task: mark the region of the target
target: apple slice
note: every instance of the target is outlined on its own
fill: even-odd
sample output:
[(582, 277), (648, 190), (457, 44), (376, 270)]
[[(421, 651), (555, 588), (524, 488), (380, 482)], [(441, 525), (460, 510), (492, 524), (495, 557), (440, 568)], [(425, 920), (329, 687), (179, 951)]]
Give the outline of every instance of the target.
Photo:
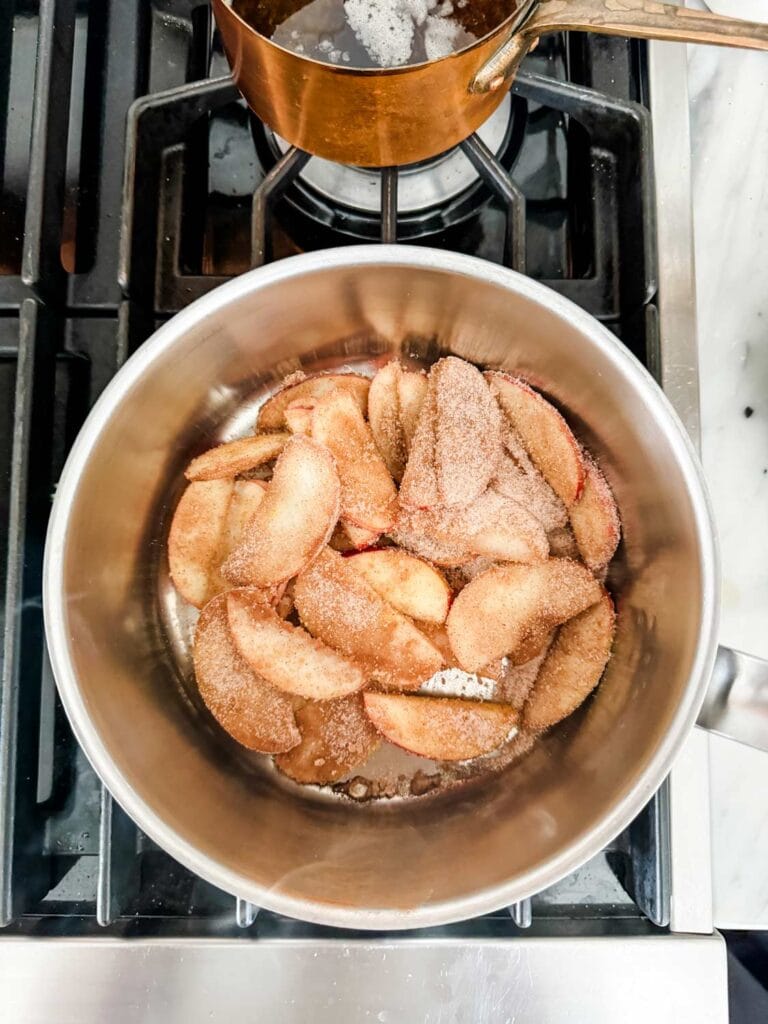
[(282, 620), (258, 591), (241, 589), (231, 591), (226, 595), (229, 629), (236, 647), (249, 666), (275, 688), (290, 694), (317, 700), (328, 700), (345, 696), (361, 689), (366, 680), (361, 667), (313, 638), (303, 629)]
[(363, 576), (373, 589), (391, 606), (411, 618), (421, 621), (439, 624), (445, 621), (451, 598), (451, 590), (443, 576), (425, 561), (396, 548), (384, 548), (354, 555), (348, 560), (350, 565)]
[(210, 480), (238, 476), (274, 459), (279, 455), (290, 435), (286, 433), (254, 435), (223, 444), (211, 449), (192, 460), (184, 473), (189, 480)]
[(545, 562), (532, 565), (512, 564), (493, 568), (475, 578), (455, 598), (447, 619), (449, 641), (459, 663), (465, 671), (476, 672), (496, 658), (507, 655), (513, 664), (532, 658), (545, 643), (548, 635), (555, 627), (599, 601), (604, 590), (584, 565), (564, 559), (550, 559)]
[(372, 433), (357, 403), (349, 392), (337, 388), (317, 400), (312, 419), (312, 436), (333, 454), (341, 484), (341, 516), (343, 520), (368, 531), (385, 531), (392, 525), (395, 516), (397, 493), (393, 480), (376, 446)]
[(252, 518), (246, 537), (221, 566), (224, 577), (236, 585), (266, 587), (280, 583), (297, 574), (324, 547), (334, 528), (340, 510), (340, 485), (333, 457), (322, 445), (302, 435), (295, 435), (287, 443), (277, 462), (264, 499)]
[(405, 448), (406, 457), (410, 451), (420, 411), (428, 389), (428, 379), (426, 373), (414, 371), (402, 371), (398, 383), (399, 416)]
[(419, 414), (428, 386), (427, 376), (423, 373), (404, 370), (399, 362), (393, 360), (379, 370), (371, 383), (368, 401), (368, 416), (372, 432), (378, 448), (393, 478), (399, 482), (402, 478), (406, 462), (416, 428)]
[(335, 389), (345, 390), (353, 396), (364, 416), (367, 412), (368, 393), (371, 380), (357, 374), (347, 373), (345, 374), (319, 374), (309, 377), (293, 375), (286, 380), (281, 388), (267, 400), (260, 410), (257, 421), (257, 430), (281, 430), (286, 426), (285, 415), (286, 406), (298, 402), (311, 405), (319, 398)]
[(517, 502), (489, 490), (469, 506), (461, 509), (455, 517), (447, 516), (448, 524), (453, 517), (453, 533), (447, 524), (446, 532), (438, 531), (438, 536), (444, 540), (450, 535), (460, 539), (474, 554), (488, 557), (500, 561), (529, 562), (544, 561), (550, 551), (544, 528), (538, 519)]
[(233, 481), (229, 479), (190, 482), (181, 498), (173, 516), (168, 539), (168, 553), (170, 574), (175, 587), (186, 601), (198, 608), (202, 607), (211, 595), (211, 577), (215, 570), (226, 531), (227, 515), (233, 492)]
[(580, 498), (570, 509), (571, 524), (581, 557), (589, 568), (596, 574), (602, 573), (613, 558), (620, 539), (620, 520), (612, 492), (605, 478), (595, 462), (587, 456), (585, 460), (586, 474), (584, 486)]
[(475, 556), (482, 555), (498, 561), (532, 562), (545, 560), (550, 550), (543, 525), (520, 504), (489, 489), (468, 506), (452, 506), (427, 510), (403, 510), (397, 521), (398, 532), (403, 528), (431, 542)]
[(368, 416), (371, 430), (378, 449), (392, 477), (398, 482), (402, 477), (406, 460), (405, 441), (400, 416), (399, 383), (403, 370), (399, 362), (392, 361), (381, 368), (372, 380), (368, 398)]
[(368, 531), (348, 523), (338, 522), (328, 543), (333, 550), (349, 554), (368, 549), (376, 545), (382, 534), (378, 532)]
[(224, 549), (227, 554), (236, 549), (244, 540), (248, 529), (254, 515), (264, 499), (267, 491), (267, 485), (264, 481), (248, 480), (235, 480), (230, 505), (228, 511), (224, 539)]
[(399, 490), (399, 502), (402, 507), (412, 509), (429, 509), (441, 504), (442, 500), (438, 486), (436, 460), (436, 398), (435, 387), (430, 378), (427, 390), (420, 408)]
[(511, 428), (507, 427), (503, 432), (505, 450), (502, 456), (491, 484), (491, 488), (522, 505), (540, 521), (546, 531), (566, 526), (568, 522), (568, 514), (564, 504), (549, 485), (528, 456), (519, 438)]
[(381, 536), (381, 532), (368, 530), (362, 528), (349, 523), (343, 523), (342, 528), (346, 534), (353, 549), (357, 551), (361, 551), (370, 548), (377, 543)]
[(247, 748), (265, 753), (286, 752), (300, 743), (302, 736), (295, 720), (292, 700), (283, 693), (275, 689), (249, 667), (234, 645), (228, 626), (226, 597), (221, 595), (208, 602), (202, 612), (196, 628), (193, 655), (196, 680), (203, 701), (222, 727), (236, 740)]
[(327, 549), (297, 578), (295, 590), (295, 605), (304, 626), (316, 637), (367, 667), (370, 672), (390, 685), (402, 688), (415, 688), (441, 668), (443, 660), (439, 651), (416, 627), (412, 622), (385, 602), (351, 564), (352, 560)]
[(517, 731), (518, 714), (511, 706), (486, 702), (470, 701), (454, 698), (415, 696), (370, 692), (364, 694), (365, 710), (374, 725), (387, 740), (412, 753), (438, 761), (460, 761), (472, 759), (497, 749)]
[(615, 631), (615, 614), (612, 599), (605, 592), (601, 600), (562, 626), (543, 663), (523, 711), (523, 720), (526, 727), (533, 731), (541, 731), (559, 722), (576, 710), (598, 684), (610, 657)]
[(274, 761), (280, 771), (299, 783), (320, 785), (333, 782), (365, 763), (381, 742), (379, 736), (366, 714), (362, 697), (356, 694), (351, 696), (329, 701), (310, 701), (296, 711), (296, 718), (301, 735), (301, 742), (286, 753), (277, 756)]
[(422, 405), (400, 491), (400, 502), (407, 507), (431, 508), (437, 505), (470, 504), (485, 491), (501, 456), (501, 414), (480, 371), (464, 360), (449, 355), (435, 363), (431, 368), (427, 392)]
[(566, 421), (553, 405), (521, 379), (496, 371), (486, 373), (486, 379), (511, 425), (519, 435), (528, 454), (545, 479), (568, 508), (576, 502), (584, 485), (585, 471), (581, 450)]
[(543, 647), (533, 658), (516, 665), (509, 664), (507, 659), (503, 659), (503, 669), (499, 674), (494, 697), (497, 701), (510, 704), (521, 713), (531, 691), (555, 636), (553, 632), (548, 635)]
[(474, 366), (464, 360), (449, 355), (435, 363), (430, 372), (430, 382), (434, 379), (436, 400), (436, 427), (435, 452), (438, 486), (444, 505), (466, 505), (476, 500), (486, 489), (502, 454), (501, 435), (502, 417), (482, 373)]
[(312, 416), (314, 411), (315, 403), (300, 399), (290, 403), (285, 409), (284, 414), (285, 423), (289, 431), (294, 434), (304, 434), (311, 435)]
[(434, 535), (428, 535), (422, 528), (423, 521), (420, 517), (430, 514), (425, 510), (401, 510), (394, 527), (389, 534), (398, 546), (438, 566), (446, 568), (459, 567), (471, 561), (474, 557), (473, 553), (459, 543), (437, 539)]
[(234, 480), (231, 498), (226, 515), (221, 542), (209, 574), (209, 597), (219, 594), (231, 588), (231, 584), (224, 577), (221, 572), (221, 562), (244, 541), (249, 526), (254, 515), (264, 498), (267, 486), (265, 482), (253, 480)]

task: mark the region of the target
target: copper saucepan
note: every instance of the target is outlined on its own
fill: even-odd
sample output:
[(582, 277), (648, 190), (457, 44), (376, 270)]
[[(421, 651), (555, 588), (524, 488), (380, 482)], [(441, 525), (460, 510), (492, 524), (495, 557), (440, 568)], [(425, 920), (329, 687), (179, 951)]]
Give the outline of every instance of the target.
[[(651, 0), (509, 0), (514, 11), (493, 30), (463, 50), (430, 62), (384, 69), (358, 68), (323, 63), (280, 47), (241, 18), (225, 0), (212, 0), (215, 17), (237, 86), (255, 113), (289, 143), (313, 154), (342, 163), (373, 167), (406, 164), (430, 158), (458, 144), (483, 124), (501, 102), (522, 59), (542, 33), (566, 30), (588, 30), (603, 34), (768, 49), (768, 25), (728, 18)], [(282, 18), (301, 7), (299, 0), (260, 0), (254, 9), (263, 12), (266, 26), (270, 25), (270, 10), (281, 5)]]

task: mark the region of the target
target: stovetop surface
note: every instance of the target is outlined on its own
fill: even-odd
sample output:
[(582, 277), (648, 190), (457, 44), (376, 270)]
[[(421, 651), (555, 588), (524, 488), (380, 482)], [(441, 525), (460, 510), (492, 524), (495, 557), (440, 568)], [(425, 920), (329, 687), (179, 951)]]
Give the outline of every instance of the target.
[[(407, 170), (378, 176), (385, 212), (335, 203), (303, 177), (300, 153), (284, 157), (237, 97), (211, 30), (208, 6), (192, 0), (18, 3), (0, 10), (0, 565), (5, 566), (0, 741), (0, 920), (6, 935), (256, 936), (266, 938), (334, 934), (261, 912), (193, 876), (138, 831), (106, 793), (75, 742), (58, 701), (43, 643), (41, 608), (42, 551), (50, 499), (69, 447), (90, 406), (122, 363), (161, 321), (229, 277), (260, 263), (302, 251), (380, 238), (455, 249), (522, 270), (568, 296), (607, 324), (652, 371), (658, 366), (653, 175), (644, 47), (626, 40), (551, 36), (527, 59), (512, 96), (502, 140), (493, 150), (471, 139), (461, 152), (473, 170), (469, 186), (446, 202), (394, 216), (393, 187), (405, 196)], [(667, 786), (625, 833), (580, 871), (520, 907), (438, 931), (443, 936), (507, 937), (530, 925), (536, 934), (572, 934), (575, 930), (646, 934), (664, 929), (669, 918)]]

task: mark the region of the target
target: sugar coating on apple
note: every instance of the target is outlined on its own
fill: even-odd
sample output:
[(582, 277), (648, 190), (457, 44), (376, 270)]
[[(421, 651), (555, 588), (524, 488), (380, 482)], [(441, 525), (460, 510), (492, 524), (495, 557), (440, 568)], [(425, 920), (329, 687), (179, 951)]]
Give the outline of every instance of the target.
[(358, 553), (349, 559), (349, 564), (362, 575), (375, 591), (396, 610), (418, 621), (439, 624), (445, 622), (451, 599), (451, 590), (442, 574), (424, 560), (395, 548), (384, 548), (379, 550)]
[(315, 441), (302, 435), (295, 435), (287, 443), (277, 462), (264, 499), (252, 518), (250, 527), (244, 540), (229, 556), (222, 566), (222, 574), (234, 585), (265, 587), (280, 583), (293, 577), (318, 554), (330, 537), (340, 513), (341, 489), (335, 462), (329, 451)]
[(439, 761), (463, 761), (478, 757), (497, 749), (514, 736), (517, 730), (518, 714), (511, 706), (488, 702), (468, 701), (456, 698), (403, 695), (368, 692), (364, 694), (366, 712), (376, 728), (390, 742), (416, 755)]
[(312, 419), (312, 436), (333, 454), (341, 485), (341, 516), (343, 520), (368, 531), (385, 531), (393, 524), (396, 512), (397, 490), (389, 471), (377, 448), (370, 428), (353, 398), (348, 392), (337, 389), (317, 400)]
[(523, 722), (530, 731), (540, 731), (557, 724), (576, 710), (599, 683), (610, 657), (615, 633), (615, 610), (610, 596), (605, 593), (600, 601), (563, 625), (560, 629), (542, 664), (523, 711)]
[(455, 598), (447, 619), (448, 638), (459, 664), (468, 672), (477, 672), (496, 658), (508, 656), (513, 664), (534, 658), (553, 629), (601, 599), (603, 588), (582, 564), (563, 559), (550, 559), (545, 562), (531, 565), (511, 564), (495, 567), (473, 579)]
[(257, 430), (281, 430), (286, 427), (285, 412), (288, 405), (295, 403), (314, 405), (315, 401), (335, 389), (347, 391), (353, 396), (363, 415), (367, 414), (368, 393), (370, 385), (370, 379), (357, 374), (318, 374), (308, 377), (301, 373), (296, 373), (287, 378), (282, 387), (264, 403), (259, 412), (257, 420)]
[(316, 700), (328, 700), (349, 695), (362, 689), (366, 679), (360, 666), (311, 636), (303, 629), (281, 619), (259, 591), (232, 590), (226, 595), (229, 630), (237, 650), (251, 668), (277, 689), (290, 694)]
[(233, 494), (233, 481), (229, 478), (189, 483), (181, 498), (174, 513), (168, 539), (168, 554), (170, 575), (174, 585), (183, 598), (195, 607), (201, 608), (212, 594), (212, 576), (218, 565), (226, 528), (227, 514)]
[(286, 433), (253, 435), (220, 445), (211, 449), (192, 460), (184, 473), (189, 480), (209, 480), (231, 477), (246, 473), (276, 458), (282, 450), (290, 435)]
[(416, 688), (442, 667), (443, 660), (439, 651), (411, 621), (387, 603), (352, 565), (355, 557), (347, 558), (327, 548), (297, 579), (295, 589), (295, 605), (302, 623), (312, 635), (363, 665), (368, 675), (396, 688)]
[(436, 362), (430, 370), (427, 392), (422, 403), (400, 490), (400, 502), (405, 507), (421, 509), (456, 504), (468, 505), (485, 491), (502, 455), (501, 437), (502, 419), (498, 406), (479, 370), (463, 360), (450, 356)]
[(587, 457), (585, 461), (586, 475), (583, 489), (578, 501), (570, 509), (571, 526), (580, 555), (588, 567), (597, 574), (602, 573), (615, 554), (620, 539), (621, 529), (619, 515), (612, 492), (604, 476), (594, 461)]
[(193, 655), (196, 682), (204, 703), (223, 728), (238, 742), (249, 749), (272, 754), (287, 751), (299, 744), (302, 737), (296, 722), (291, 698), (270, 685), (249, 667), (236, 648), (229, 629), (226, 596), (220, 595), (209, 601), (202, 611), (196, 627)]
[(275, 763), (281, 772), (299, 783), (321, 785), (335, 782), (351, 771), (364, 765), (380, 744), (380, 736), (366, 714), (362, 696), (355, 693), (348, 697), (325, 701), (308, 701), (295, 711), (295, 717), (301, 736), (301, 742), (288, 751), (275, 757)]
[(584, 484), (585, 470), (581, 449), (566, 421), (553, 405), (521, 379), (496, 371), (484, 374), (509, 423), (519, 436), (527, 453), (544, 478), (569, 509), (577, 500)]

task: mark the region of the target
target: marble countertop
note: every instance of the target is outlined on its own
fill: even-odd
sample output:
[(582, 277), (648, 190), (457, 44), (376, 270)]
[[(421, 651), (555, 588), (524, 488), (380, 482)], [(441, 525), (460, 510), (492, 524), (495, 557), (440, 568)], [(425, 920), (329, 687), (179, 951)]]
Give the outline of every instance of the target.
[[(721, 547), (723, 578), (720, 642), (768, 659), (768, 54), (691, 45), (689, 49), (689, 80), (703, 461), (712, 496)], [(715, 922), (721, 928), (768, 928), (768, 755), (715, 736), (710, 739)], [(768, 21), (768, 0), (718, 0), (707, 5), (718, 13)]]

